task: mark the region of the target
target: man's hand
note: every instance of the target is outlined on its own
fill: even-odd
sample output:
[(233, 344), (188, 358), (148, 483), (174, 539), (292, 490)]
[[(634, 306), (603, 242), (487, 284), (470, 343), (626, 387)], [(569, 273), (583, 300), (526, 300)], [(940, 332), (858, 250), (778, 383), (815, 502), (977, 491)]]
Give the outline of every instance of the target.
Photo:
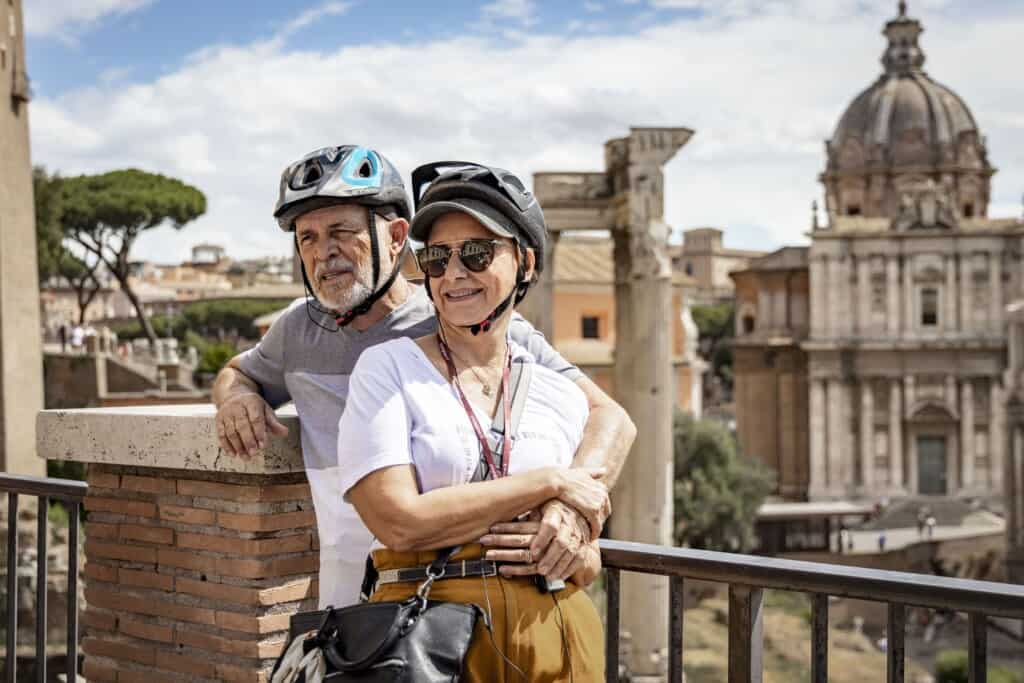
[(257, 393), (241, 393), (226, 399), (219, 405), (215, 421), (219, 445), (222, 449), (230, 454), (244, 458), (253, 457), (258, 450), (262, 450), (266, 445), (267, 430), (278, 437), (288, 435), (288, 428), (278, 421), (273, 410)]
[(586, 556), (583, 549), (591, 541), (592, 530), (589, 522), (573, 508), (559, 500), (553, 500), (544, 504), (540, 510), (540, 527), (531, 546), (531, 551), (538, 560), (539, 573), (547, 574), (550, 566), (552, 574), (566, 574), (570, 576), (578, 570)]
[(587, 559), (586, 544), (572, 540), (572, 533), (566, 537), (567, 547), (563, 547), (557, 561), (542, 566), (542, 560), (534, 555), (530, 548), (543, 524), (537, 521), (499, 523), (491, 527), (491, 532), (479, 540), (486, 550), (484, 558), (505, 563), (498, 570), (503, 577), (528, 576), (542, 574), (550, 580), (557, 579), (567, 580), (582, 570)]

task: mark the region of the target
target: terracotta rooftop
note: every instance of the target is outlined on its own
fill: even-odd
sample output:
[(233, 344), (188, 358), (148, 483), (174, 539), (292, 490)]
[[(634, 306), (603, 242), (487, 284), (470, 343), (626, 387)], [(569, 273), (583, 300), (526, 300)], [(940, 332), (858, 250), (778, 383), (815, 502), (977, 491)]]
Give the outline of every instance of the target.
[[(610, 238), (600, 237), (564, 236), (559, 240), (556, 254), (554, 279), (557, 284), (601, 284), (610, 285), (614, 284), (614, 270), (612, 254), (613, 244)], [(697, 282), (694, 278), (676, 270), (673, 274), (673, 284), (683, 286), (696, 286)]]

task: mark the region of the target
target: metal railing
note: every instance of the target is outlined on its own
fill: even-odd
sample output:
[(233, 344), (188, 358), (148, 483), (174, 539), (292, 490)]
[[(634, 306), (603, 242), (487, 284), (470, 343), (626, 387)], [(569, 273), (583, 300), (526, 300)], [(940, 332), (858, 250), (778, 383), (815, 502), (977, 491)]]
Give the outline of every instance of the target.
[(67, 681), (75, 681), (77, 676), (78, 638), (77, 570), (78, 564), (78, 536), (80, 508), (89, 486), (84, 482), (70, 480), (0, 474), (0, 493), (8, 493), (7, 596), (6, 682), (16, 682), (18, 595), (17, 585), (18, 551), (18, 500), (20, 495), (36, 496), (38, 500), (37, 529), (36, 632), (36, 681), (46, 681), (47, 569), (48, 514), (50, 499), (63, 500), (68, 506), (69, 529), (68, 534), (67, 654), (66, 661)]
[(669, 683), (683, 681), (683, 613), (684, 581), (688, 578), (729, 585), (728, 610), (728, 679), (730, 683), (759, 683), (762, 679), (762, 633), (763, 589), (772, 589), (808, 593), (811, 598), (811, 683), (825, 683), (828, 679), (828, 596), (888, 603), (887, 655), (887, 683), (904, 683), (905, 630), (907, 606), (967, 612), (969, 621), (968, 636), (969, 682), (984, 683), (987, 673), (987, 616), (1024, 619), (1024, 586), (855, 567), (615, 541), (601, 540), (602, 558), (606, 572), (607, 615), (606, 634), (606, 681), (617, 683), (619, 674), (619, 618), (620, 574), (622, 570), (670, 577), (669, 658)]

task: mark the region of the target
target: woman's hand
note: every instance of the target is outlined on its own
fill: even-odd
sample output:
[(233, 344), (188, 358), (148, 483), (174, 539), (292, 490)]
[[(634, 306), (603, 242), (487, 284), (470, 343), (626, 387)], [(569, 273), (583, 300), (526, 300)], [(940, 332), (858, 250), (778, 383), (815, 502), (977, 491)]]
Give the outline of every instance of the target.
[(600, 479), (607, 473), (604, 467), (582, 467), (558, 470), (558, 498), (578, 511), (587, 521), (590, 527), (591, 535), (590, 541), (596, 540), (601, 533), (602, 521), (610, 515), (611, 503), (607, 486)]

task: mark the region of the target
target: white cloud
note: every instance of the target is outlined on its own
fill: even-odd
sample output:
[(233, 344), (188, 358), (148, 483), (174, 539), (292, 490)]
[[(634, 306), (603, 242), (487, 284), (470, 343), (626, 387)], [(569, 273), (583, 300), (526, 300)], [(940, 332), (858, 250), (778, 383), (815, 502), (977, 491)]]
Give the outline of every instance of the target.
[(495, 0), (481, 7), (481, 16), (484, 22), (497, 24), (508, 21), (517, 23), (526, 26), (536, 23), (536, 5), (534, 0)]
[[(817, 176), (824, 164), (823, 144), (849, 101), (878, 76), (884, 43), (877, 31), (892, 12), (873, 10), (855, 19), (822, 20), (778, 9), (748, 21), (670, 20), (630, 35), (527, 34), (513, 40), (466, 37), (344, 47), (324, 53), (292, 49), (278, 41), (202, 50), (173, 72), (147, 84), (102, 83), (55, 98), (37, 97), (31, 109), (35, 161), (67, 173), (92, 172), (130, 165), (176, 175), (200, 187), (209, 198), (209, 213), (181, 233), (163, 228), (139, 240), (137, 256), (165, 261), (186, 258), (189, 245), (230, 235), (229, 251), (235, 256), (288, 252), (291, 243), (271, 219), (280, 169), (306, 152), (328, 144), (359, 142), (377, 147), (407, 173), (417, 164), (439, 158), (470, 158), (504, 166), (526, 176), (541, 170), (601, 170), (605, 140), (625, 134), (630, 125), (682, 125), (696, 129), (696, 135), (668, 166), (666, 219), (677, 228), (705, 225), (725, 226), (727, 244), (761, 249), (802, 241), (809, 224), (809, 202), (822, 196)], [(924, 16), (928, 72), (963, 95), (988, 138), (991, 161), (1001, 169), (994, 179), (993, 214), (1010, 206), (1018, 216), (1024, 175), (1024, 84), (1001, 67), (1024, 33), (1024, 14), (950, 19), (939, 13)]]
[(346, 14), (352, 7), (352, 2), (329, 1), (301, 12), (298, 16), (289, 22), (285, 26), (276, 36), (276, 40), (284, 40), (304, 28), (323, 18)]
[(67, 41), (73, 41), (75, 35), (89, 29), (108, 16), (129, 14), (152, 4), (153, 0), (30, 0), (25, 7), (26, 32), (30, 35), (41, 37), (54, 37)]

